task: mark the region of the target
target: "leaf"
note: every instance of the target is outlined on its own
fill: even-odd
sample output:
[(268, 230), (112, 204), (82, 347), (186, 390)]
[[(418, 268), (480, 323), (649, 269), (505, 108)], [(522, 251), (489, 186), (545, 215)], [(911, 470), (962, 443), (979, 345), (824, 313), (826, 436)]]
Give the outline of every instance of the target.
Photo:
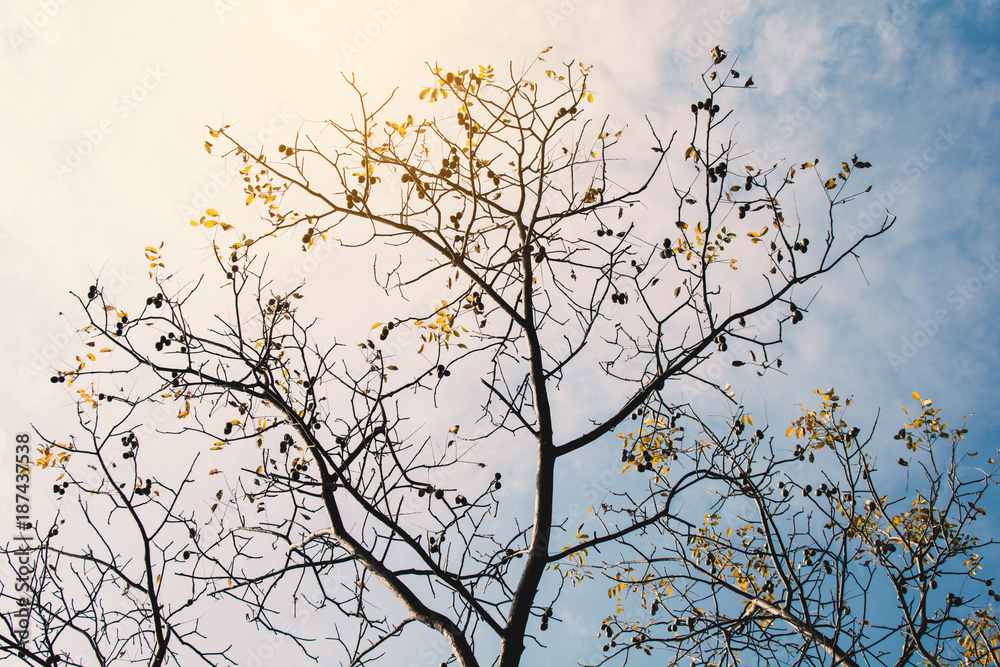
[(373, 330), (383, 325), (383, 323), (381, 322), (376, 322), (371, 328), (371, 330)]
[(913, 398), (918, 401), (920, 401), (922, 400), (918, 392), (914, 391), (912, 394), (912, 398)]
[(590, 103), (593, 103), (594, 101), (594, 97), (592, 93), (588, 93), (587, 97), (587, 101)]
[(551, 46), (547, 46), (549, 47), (546, 47), (539, 53), (544, 54), (548, 52), (554, 47)]
[(212, 145), (207, 141), (204, 142), (204, 147), (207, 153), (211, 154), (211, 151)]
[(252, 203), (255, 197), (256, 196), (252, 193), (248, 195), (245, 204), (248, 206)]
[(218, 217), (219, 215), (218, 211), (212, 208), (209, 208), (205, 210), (206, 214), (213, 217)]
[(787, 429), (785, 433), (786, 437), (791, 437), (793, 433), (795, 430), (795, 426), (793, 425)]
[(219, 474), (221, 471), (217, 469), (211, 469), (208, 474), (210, 475)]
[(834, 189), (836, 186), (836, 181), (834, 178), (830, 178), (825, 182), (824, 187), (827, 189)]

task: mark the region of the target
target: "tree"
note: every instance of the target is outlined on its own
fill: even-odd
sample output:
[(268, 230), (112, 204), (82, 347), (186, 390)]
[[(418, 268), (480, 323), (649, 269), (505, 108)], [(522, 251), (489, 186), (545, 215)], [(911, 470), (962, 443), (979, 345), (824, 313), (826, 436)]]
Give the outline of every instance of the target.
[[(649, 123), (652, 158), (641, 177), (613, 175), (614, 151), (625, 128), (587, 121), (589, 69), (573, 62), (536, 77), (510, 68), (505, 82), (488, 66), (447, 72), (435, 66), (419, 99), (447, 108), (448, 116), (421, 121), (395, 111), (393, 96), (373, 107), (353, 78), (345, 78), (360, 108), (351, 122), (304, 125), (290, 145), (253, 155), (226, 126), (210, 129), (205, 149), (241, 161), (248, 206), (258, 207), (264, 227), (228, 223), (212, 208), (191, 224), (209, 230), (219, 274), (186, 284), (167, 272), (164, 247), (146, 247), (153, 287), (143, 307), (112, 303), (98, 282), (79, 298), (89, 350), (51, 378), (77, 391), (79, 433), (68, 440), (45, 438), (35, 469), (58, 468), (53, 494), (73, 493), (48, 532), (41, 531), (29, 608), (38, 634), (20, 644), (9, 614), (0, 647), (33, 663), (227, 663), (241, 659), (200, 621), (207, 605), (241, 605), (261, 630), (316, 656), (314, 638), (286, 624), (289, 608), (336, 617), (334, 641), (347, 665), (373, 664), (420, 625), (444, 638), (456, 664), (515, 666), (556, 616), (564, 582), (584, 584), (598, 573), (637, 588), (648, 604), (678, 612), (708, 597), (719, 601), (718, 620), (671, 639), (661, 621), (605, 621), (609, 655), (681, 645), (714, 661), (790, 651), (793, 643), (824, 649), (838, 664), (882, 649), (821, 632), (836, 614), (807, 577), (794, 580), (801, 606), (781, 607), (758, 592), (744, 612), (722, 612), (722, 603), (739, 603), (730, 577), (761, 583), (751, 558), (790, 559), (837, 533), (795, 524), (789, 540), (762, 556), (722, 537), (681, 517), (672, 502), (694, 486), (719, 490), (719, 509), (739, 498), (759, 498), (764, 536), (783, 534), (779, 521), (792, 505), (771, 487), (781, 471), (816, 448), (825, 417), (802, 423), (810, 444), (785, 457), (759, 429), (749, 440), (740, 436), (749, 419), (723, 375), (746, 380), (783, 365), (775, 347), (807, 311), (801, 289), (891, 227), (894, 217), (858, 239), (838, 237), (835, 214), (853, 200), (856, 173), (871, 166), (854, 156), (823, 178), (815, 161), (793, 168), (741, 166), (722, 103), (733, 89), (752, 88), (717, 47), (703, 78), (707, 97), (693, 104), (691, 138), (675, 148), (676, 133), (664, 142)], [(306, 254), (326, 246), (369, 249), (376, 281), (395, 312), (373, 326), (379, 342), (333, 343), (317, 313), (337, 316), (347, 285), (310, 311), (316, 287), (276, 288), (263, 251), (290, 233)], [(585, 455), (597, 460), (631, 417), (646, 429), (625, 438), (623, 484), (595, 506), (588, 534), (559, 521), (559, 471)], [(848, 536), (868, 550), (893, 507), (850, 473), (865, 448), (837, 432), (824, 451), (846, 464), (839, 488), (877, 505)], [(819, 223), (787, 219), (781, 201), (796, 176), (813, 169), (828, 205)], [(490, 469), (505, 456), (533, 469), (530, 503), (504, 494), (502, 475)], [(674, 397), (680, 383), (723, 398), (731, 412), (724, 436), (699, 403)], [(899, 626), (915, 637), (903, 655), (939, 656), (925, 643), (951, 625), (920, 626), (926, 614)], [(70, 511), (87, 519), (91, 540), (63, 546), (60, 529)], [(422, 420), (476, 400), (482, 412), (442, 425)], [(666, 191), (674, 201), (669, 214), (642, 215), (637, 205)], [(568, 408), (584, 406), (598, 372), (602, 400), (582, 421)], [(222, 282), (229, 305), (203, 301), (205, 282)], [(955, 465), (927, 468), (931, 486), (958, 478)], [(621, 561), (591, 561), (594, 550), (620, 548)], [(869, 566), (903, 575), (881, 551)], [(406, 314), (397, 295), (427, 304)], [(705, 432), (702, 440), (683, 437), (685, 425)], [(927, 492), (928, 508), (948, 494)], [(964, 540), (968, 517), (954, 527)], [(679, 589), (668, 604), (663, 587)]]

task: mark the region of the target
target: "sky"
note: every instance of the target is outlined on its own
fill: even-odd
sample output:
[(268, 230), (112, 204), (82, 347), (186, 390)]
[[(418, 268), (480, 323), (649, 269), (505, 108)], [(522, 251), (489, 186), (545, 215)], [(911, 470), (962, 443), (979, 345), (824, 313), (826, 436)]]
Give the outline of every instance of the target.
[[(686, 133), (710, 48), (721, 44), (758, 85), (737, 101), (740, 119), (735, 134), (748, 162), (835, 165), (855, 153), (872, 164), (870, 197), (845, 220), (859, 230), (890, 211), (898, 220), (890, 233), (862, 247), (860, 262), (844, 265), (819, 284), (808, 315), (783, 345), (786, 375), (734, 376), (734, 384), (774, 423), (788, 423), (796, 403), (814, 404), (812, 389), (832, 386), (856, 399), (857, 419), (870, 422), (881, 406), (881, 421), (892, 433), (913, 390), (933, 399), (952, 422), (970, 414), (970, 441), (995, 448), (1000, 421), (996, 407), (998, 296), (1000, 289), (1000, 169), (996, 162), (1000, 89), (996, 70), (1000, 7), (997, 2), (906, 0), (883, 2), (698, 1), (500, 0), (487, 4), (442, 0), (363, 0), (347, 3), (186, 0), (155, 4), (99, 0), (9, 0), (0, 6), (0, 198), (0, 279), (4, 285), (0, 335), (0, 461), (12, 461), (16, 433), (69, 427), (74, 398), (47, 378), (76, 354), (73, 291), (83, 295), (96, 276), (122, 299), (148, 290), (142, 248), (161, 243), (171, 264), (195, 275), (206, 268), (207, 236), (187, 223), (192, 214), (213, 206), (235, 223), (243, 216), (241, 188), (222, 159), (205, 153), (206, 125), (232, 124), (235, 134), (268, 145), (290, 140), (304, 120), (344, 119), (353, 111), (345, 74), (378, 99), (392, 93), (414, 108), (430, 62), (453, 68), (485, 64), (522, 69), (550, 45), (547, 62), (578, 60), (593, 66), (590, 88), (598, 98), (593, 109), (639, 131), (647, 115), (654, 127)], [(369, 270), (367, 257), (339, 255), (315, 272), (290, 258), (284, 275), (310, 274), (312, 288), (333, 290), (339, 275)], [(337, 326), (355, 336), (368, 329), (376, 308), (358, 293), (337, 314)], [(0, 540), (12, 533), (12, 500), (0, 484)], [(805, 211), (818, 190), (802, 178), (797, 190)]]

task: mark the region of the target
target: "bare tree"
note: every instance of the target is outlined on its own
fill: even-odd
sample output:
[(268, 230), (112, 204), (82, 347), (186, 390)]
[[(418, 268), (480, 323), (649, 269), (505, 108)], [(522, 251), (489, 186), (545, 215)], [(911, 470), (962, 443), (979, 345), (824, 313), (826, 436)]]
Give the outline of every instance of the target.
[[(859, 239), (838, 237), (835, 214), (861, 192), (852, 182), (869, 164), (853, 156), (816, 185), (829, 203), (820, 221), (786, 218), (785, 189), (815, 162), (792, 169), (740, 165), (723, 99), (731, 89), (753, 88), (717, 47), (703, 78), (706, 98), (691, 105), (693, 125), (688, 141), (660, 138), (650, 123), (651, 159), (640, 176), (613, 161), (623, 128), (586, 120), (588, 68), (570, 62), (535, 79), (533, 68), (501, 78), (489, 66), (447, 72), (435, 66), (419, 99), (448, 108), (447, 117), (420, 121), (396, 112), (393, 96), (376, 106), (351, 78), (359, 112), (347, 123), (305, 124), (290, 145), (253, 155), (227, 127), (211, 128), (207, 149), (241, 161), (248, 206), (259, 207), (264, 227), (226, 222), (212, 208), (192, 224), (210, 230), (219, 273), (187, 284), (167, 272), (163, 248), (148, 247), (152, 293), (137, 309), (109, 301), (98, 282), (81, 297), (88, 347), (75, 366), (52, 376), (78, 391), (81, 435), (67, 441), (46, 438), (37, 466), (61, 468), (56, 494), (74, 491), (77, 513), (88, 517), (91, 542), (63, 546), (57, 524), (40, 541), (31, 608), (36, 634), (20, 643), (9, 625), (0, 648), (34, 662), (236, 663), (240, 658), (199, 621), (207, 607), (239, 605), (257, 627), (317, 658), (334, 650), (282, 622), (291, 613), (330, 614), (337, 620), (332, 643), (344, 665), (374, 664), (421, 624), (446, 640), (456, 664), (515, 666), (556, 615), (563, 583), (626, 573), (613, 562), (587, 563), (588, 549), (615, 549), (624, 565), (635, 554), (648, 595), (680, 575), (726, 602), (727, 579), (698, 579), (708, 547), (682, 548), (694, 528), (670, 503), (693, 485), (719, 489), (721, 499), (775, 496), (771, 486), (789, 459), (774, 452), (772, 467), (755, 468), (765, 440), (717, 437), (698, 406), (672, 398), (680, 382), (719, 396), (740, 416), (740, 407), (721, 373), (744, 379), (782, 366), (774, 348), (807, 311), (800, 287), (855, 255), (861, 243), (890, 229), (893, 216)], [(263, 253), (284, 234), (292, 234), (305, 254), (330, 245), (374, 257), (374, 276), (394, 313), (372, 327), (379, 339), (343, 343), (329, 337), (317, 315), (339, 315), (348, 285), (319, 296), (316, 286), (277, 287)], [(657, 434), (629, 440), (622, 460), (646, 477), (638, 487), (630, 474), (595, 511), (599, 528), (584, 536), (559, 520), (557, 470), (605, 446), (624, 422), (641, 417)], [(727, 655), (778, 653), (756, 629), (768, 612), (789, 623), (797, 640), (824, 649), (831, 665), (882, 650), (860, 639), (848, 648), (818, 620), (838, 617), (824, 596), (809, 592), (800, 608), (779, 610), (758, 594), (752, 616), (730, 613), (744, 638)], [(502, 475), (489, 469), (505, 457), (534, 468), (531, 500), (504, 498)], [(609, 622), (601, 630), (645, 649), (678, 644), (647, 619), (644, 628)], [(835, 539), (803, 517), (793, 530), (796, 542), (766, 554), (773, 560), (800, 553), (798, 543)], [(467, 421), (436, 423), (427, 416), (452, 404), (483, 406)], [(762, 507), (764, 528), (775, 530), (786, 505), (777, 499)], [(563, 406), (582, 406), (596, 383), (603, 397), (583, 421)], [(928, 642), (938, 626), (914, 636), (909, 654), (937, 655)], [(202, 303), (204, 282), (223, 285), (228, 303)], [(643, 196), (671, 198), (670, 213), (643, 211)], [(685, 425), (703, 429), (716, 448), (679, 436)], [(739, 634), (720, 620), (713, 638)], [(684, 587), (677, 604), (698, 599)], [(406, 313), (396, 295), (414, 299)]]

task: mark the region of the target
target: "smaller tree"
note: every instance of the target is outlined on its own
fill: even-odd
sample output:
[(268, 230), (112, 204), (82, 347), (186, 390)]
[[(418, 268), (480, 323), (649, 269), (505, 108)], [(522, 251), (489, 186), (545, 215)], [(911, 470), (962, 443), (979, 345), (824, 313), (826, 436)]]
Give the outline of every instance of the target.
[[(590, 566), (610, 578), (617, 609), (602, 625), (608, 662), (636, 651), (666, 650), (674, 663), (689, 659), (708, 665), (768, 664), (861, 665), (999, 665), (1000, 628), (991, 603), (1000, 599), (994, 587), (995, 570), (984, 566), (983, 551), (997, 542), (975, 538), (973, 522), (985, 515), (997, 471), (996, 458), (988, 457), (984, 468), (963, 445), (967, 428), (949, 428), (931, 402), (914, 392), (915, 414), (892, 438), (899, 444), (890, 447), (846, 420), (851, 399), (841, 400), (833, 388), (822, 391), (819, 409), (805, 409), (784, 434), (798, 441), (792, 452), (780, 447), (742, 411), (722, 430), (688, 414), (700, 427), (696, 469), (674, 477), (655, 478), (648, 491), (664, 497), (666, 519), (650, 523), (650, 540), (621, 542), (622, 550), (633, 554), (617, 563)], [(622, 439), (626, 473), (644, 465), (660, 465), (657, 454), (677, 436), (670, 424), (648, 421)], [(713, 483), (716, 500), (702, 517), (682, 509), (707, 482)]]

